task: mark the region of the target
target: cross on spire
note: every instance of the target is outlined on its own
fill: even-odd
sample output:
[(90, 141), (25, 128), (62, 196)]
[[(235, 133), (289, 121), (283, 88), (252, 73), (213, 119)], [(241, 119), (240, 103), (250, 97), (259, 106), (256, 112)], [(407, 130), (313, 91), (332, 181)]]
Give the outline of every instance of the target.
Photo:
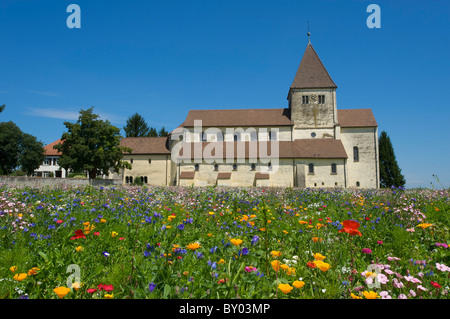
[(307, 21), (307, 26), (308, 32), (307, 33), (308, 39), (308, 43), (310, 43), (310, 36), (311, 34), (309, 30), (309, 21)]

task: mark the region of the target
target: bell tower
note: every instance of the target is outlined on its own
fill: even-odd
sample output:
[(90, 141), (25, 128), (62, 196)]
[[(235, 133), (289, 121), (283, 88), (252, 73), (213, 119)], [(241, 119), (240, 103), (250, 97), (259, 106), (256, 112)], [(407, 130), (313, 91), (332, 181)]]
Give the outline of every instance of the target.
[(339, 133), (336, 127), (338, 124), (337, 115), (336, 92), (337, 87), (328, 73), (309, 40), (305, 51), (289, 91), (287, 99), (288, 99), (291, 119), (294, 123), (293, 139), (316, 138), (337, 138)]

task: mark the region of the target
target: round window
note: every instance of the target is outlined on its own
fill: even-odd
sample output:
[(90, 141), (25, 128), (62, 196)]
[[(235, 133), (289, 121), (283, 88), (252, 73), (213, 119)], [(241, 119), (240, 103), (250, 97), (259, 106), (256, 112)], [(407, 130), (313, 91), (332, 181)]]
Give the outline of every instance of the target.
[(316, 133), (312, 132), (314, 133), (311, 133), (311, 137), (314, 137), (312, 138), (316, 137)]

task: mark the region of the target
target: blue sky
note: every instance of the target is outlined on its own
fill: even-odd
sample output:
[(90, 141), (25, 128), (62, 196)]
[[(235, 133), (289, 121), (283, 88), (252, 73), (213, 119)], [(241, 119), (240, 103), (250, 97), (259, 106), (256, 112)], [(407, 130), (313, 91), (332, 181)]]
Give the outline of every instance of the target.
[[(183, 122), (189, 109), (262, 108), (287, 107), (287, 93), (307, 44), (307, 20), (310, 24), (311, 42), (337, 86), (338, 109), (371, 108), (379, 125), (379, 132), (386, 131), (392, 140), (398, 162), (406, 178), (407, 187), (429, 187), (435, 173), (445, 187), (450, 185), (449, 152), (450, 136), (449, 130), (450, 106), (448, 91), (450, 80), (450, 5), (448, 1), (366, 1), (362, 0), (282, 1), (225, 1), (211, 0), (195, 1), (41, 0), (0, 0), (0, 104), (8, 105), (0, 117), (0, 121), (14, 121), (24, 132), (34, 135), (45, 144), (58, 140), (65, 130), (64, 121), (76, 122), (79, 110), (94, 106), (94, 112), (122, 129), (128, 117), (136, 112), (142, 115), (150, 125), (158, 129), (163, 126), (170, 131)], [(381, 29), (371, 29), (366, 26), (367, 6), (373, 2), (381, 7)], [(66, 24), (68, 4), (77, 3), (81, 9), (81, 29), (69, 29)]]

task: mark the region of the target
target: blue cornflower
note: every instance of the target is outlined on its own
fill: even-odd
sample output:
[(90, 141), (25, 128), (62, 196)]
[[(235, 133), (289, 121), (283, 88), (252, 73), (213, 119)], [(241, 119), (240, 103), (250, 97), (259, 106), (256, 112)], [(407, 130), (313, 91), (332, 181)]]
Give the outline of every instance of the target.
[(215, 246), (211, 248), (210, 251), (211, 253), (215, 253), (215, 251), (216, 251), (218, 247), (216, 246)]
[(111, 255), (107, 252), (105, 251), (101, 253), (104, 255), (102, 256), (108, 257)]
[(203, 253), (199, 252), (196, 253), (198, 259), (202, 259), (203, 257)]
[(55, 226), (53, 225), (49, 225), (48, 227), (49, 231), (51, 229), (55, 229)]
[(251, 241), (251, 244), (254, 245), (259, 241), (259, 236), (255, 235), (254, 235)]
[(153, 292), (154, 288), (155, 290), (156, 284), (154, 284), (153, 282), (149, 284), (149, 288), (150, 292)]
[(176, 227), (180, 230), (183, 230), (185, 226), (183, 225), (185, 224), (181, 224)]
[(144, 250), (144, 256), (147, 257), (151, 256), (151, 252), (146, 250), (145, 252)]

